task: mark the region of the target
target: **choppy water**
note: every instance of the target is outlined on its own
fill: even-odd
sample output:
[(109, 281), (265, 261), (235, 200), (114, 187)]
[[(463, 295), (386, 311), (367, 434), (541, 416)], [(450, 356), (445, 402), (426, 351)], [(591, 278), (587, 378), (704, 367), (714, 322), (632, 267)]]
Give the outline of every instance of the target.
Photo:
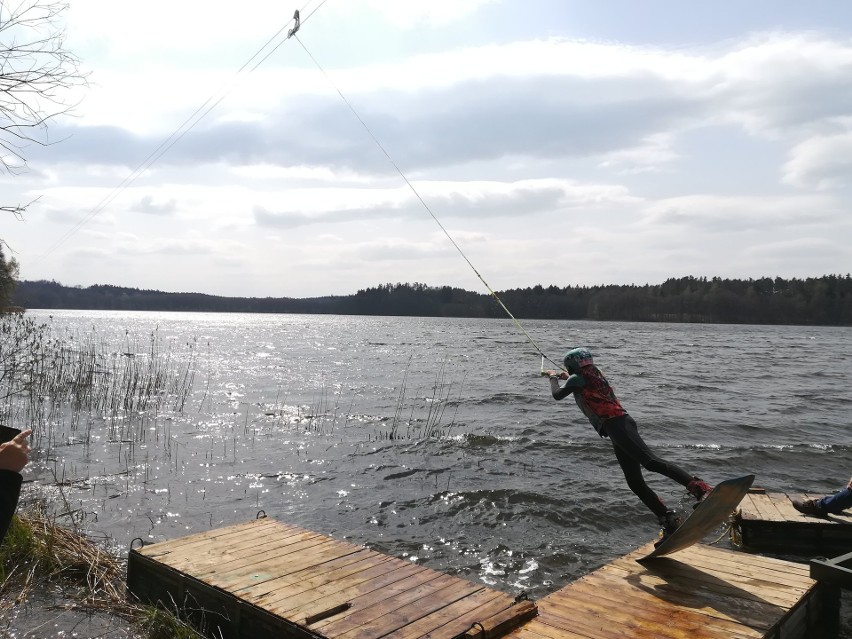
[[(540, 372), (540, 358), (511, 321), (458, 319), (275, 315), (76, 312), (51, 312), (56, 329), (87, 332), (93, 327), (106, 339), (127, 340), (126, 332), (144, 342), (153, 329), (177, 351), (191, 337), (199, 343), (195, 389), (182, 417), (151, 416), (145, 443), (108, 437), (104, 425), (60, 426), (59, 444), (28, 471), (35, 482), (50, 487), (56, 477), (77, 482), (62, 489), (70, 506), (84, 512), (86, 526), (126, 547), (134, 537), (157, 541), (254, 518), (260, 509), (270, 516), (514, 593), (524, 590), (537, 599), (656, 536), (656, 521), (627, 488), (607, 440), (599, 439), (572, 400), (555, 403)], [(852, 330), (844, 328), (526, 321), (524, 327), (556, 362), (569, 346), (588, 345), (648, 443), (657, 453), (712, 482), (750, 472), (766, 490), (834, 492), (852, 476), (850, 417), (852, 406)], [(646, 473), (650, 484), (673, 506), (681, 502), (683, 491), (669, 480)], [(89, 430), (91, 443), (81, 443), (83, 430)], [(422, 438), (429, 428), (439, 435)]]

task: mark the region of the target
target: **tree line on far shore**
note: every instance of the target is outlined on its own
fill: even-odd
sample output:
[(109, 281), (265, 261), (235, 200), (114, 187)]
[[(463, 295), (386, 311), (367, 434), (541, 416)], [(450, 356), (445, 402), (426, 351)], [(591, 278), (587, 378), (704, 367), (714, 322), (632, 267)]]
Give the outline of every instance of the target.
[[(764, 278), (743, 280), (686, 276), (667, 280), (661, 284), (546, 287), (539, 285), (527, 288), (498, 291), (497, 295), (518, 319), (569, 319), (671, 322), (824, 325), (852, 326), (852, 277), (848, 274), (800, 279)], [(69, 288), (54, 281), (21, 281), (16, 287), (13, 304), (24, 308), (114, 310), (333, 314), (498, 318), (507, 317), (491, 295), (448, 286), (430, 286), (419, 283), (386, 284), (360, 290), (351, 295), (307, 298), (277, 298), (227, 297), (193, 293), (176, 293), (102, 285)]]

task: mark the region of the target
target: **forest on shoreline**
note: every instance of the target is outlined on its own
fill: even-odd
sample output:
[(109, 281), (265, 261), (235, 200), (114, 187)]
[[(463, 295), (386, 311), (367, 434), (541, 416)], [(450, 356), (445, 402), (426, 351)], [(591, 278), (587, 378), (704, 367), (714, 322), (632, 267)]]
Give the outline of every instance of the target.
[[(778, 324), (851, 326), (852, 322), (852, 276), (845, 274), (802, 279), (764, 278), (747, 280), (697, 277), (670, 278), (661, 284), (546, 287), (539, 285), (527, 288), (497, 291), (497, 295), (517, 318), (665, 322)], [(56, 309), (333, 314), (447, 317), (504, 318), (505, 312), (490, 295), (448, 286), (434, 287), (419, 283), (387, 284), (360, 290), (351, 295), (304, 298), (281, 298), (229, 297), (192, 293), (176, 293), (103, 285), (68, 287), (56, 281), (19, 281), (12, 302), (20, 308)]]

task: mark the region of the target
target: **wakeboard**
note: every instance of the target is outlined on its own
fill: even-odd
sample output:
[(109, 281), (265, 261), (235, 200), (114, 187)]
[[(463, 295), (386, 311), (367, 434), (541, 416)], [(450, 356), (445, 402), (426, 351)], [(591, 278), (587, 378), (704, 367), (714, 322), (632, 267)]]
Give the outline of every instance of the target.
[(658, 544), (652, 552), (638, 560), (640, 562), (670, 554), (688, 547), (698, 542), (723, 523), (734, 510), (748, 492), (755, 478), (754, 474), (742, 477), (726, 480), (716, 485), (708, 495), (695, 509), (675, 532)]

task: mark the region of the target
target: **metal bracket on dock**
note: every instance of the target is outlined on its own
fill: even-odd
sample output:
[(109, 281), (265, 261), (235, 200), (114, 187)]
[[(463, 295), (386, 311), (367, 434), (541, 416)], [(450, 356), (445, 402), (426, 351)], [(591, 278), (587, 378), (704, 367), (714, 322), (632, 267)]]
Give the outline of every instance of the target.
[(821, 558), (815, 558), (810, 560), (810, 575), (812, 579), (829, 583), (842, 587), (842, 588), (852, 590), (852, 552), (831, 559)]
[(262, 519), (267, 517), (267, 516), (264, 510), (262, 510), (262, 509), (258, 511), (256, 515), (256, 519)]
[(134, 542), (139, 541), (139, 546), (137, 547), (141, 548), (145, 546), (145, 542), (141, 537), (137, 537), (137, 538), (132, 539), (130, 543), (130, 550), (135, 550), (134, 546)]

